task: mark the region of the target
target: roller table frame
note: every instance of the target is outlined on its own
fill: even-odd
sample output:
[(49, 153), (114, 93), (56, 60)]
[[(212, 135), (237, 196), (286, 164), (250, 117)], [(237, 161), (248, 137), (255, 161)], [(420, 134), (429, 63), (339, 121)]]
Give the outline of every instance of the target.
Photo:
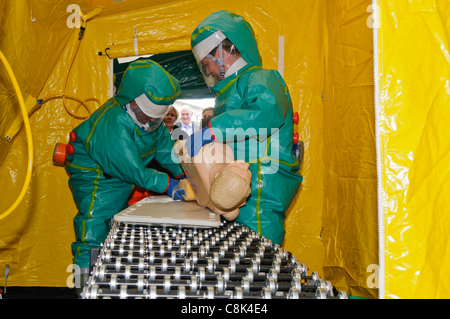
[(316, 272), (308, 273), (308, 268), (297, 260), (295, 256), (239, 223), (223, 221), (219, 228), (206, 229), (128, 224), (115, 221), (105, 241), (100, 249), (92, 251), (91, 275), (83, 292), (84, 299), (108, 299), (112, 298), (129, 299), (306, 299), (347, 299), (345, 292), (337, 292), (329, 282), (320, 278)]

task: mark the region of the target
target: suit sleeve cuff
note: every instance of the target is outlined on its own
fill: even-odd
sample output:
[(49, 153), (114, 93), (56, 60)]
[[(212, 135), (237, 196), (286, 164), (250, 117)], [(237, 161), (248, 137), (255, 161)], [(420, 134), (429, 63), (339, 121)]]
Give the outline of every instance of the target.
[(164, 191), (164, 193), (167, 192), (168, 189), (170, 184), (170, 176), (168, 179), (167, 185)]
[(219, 142), (216, 137), (216, 135), (213, 128), (211, 124), (211, 120), (208, 124), (211, 135), (213, 137), (214, 141)]

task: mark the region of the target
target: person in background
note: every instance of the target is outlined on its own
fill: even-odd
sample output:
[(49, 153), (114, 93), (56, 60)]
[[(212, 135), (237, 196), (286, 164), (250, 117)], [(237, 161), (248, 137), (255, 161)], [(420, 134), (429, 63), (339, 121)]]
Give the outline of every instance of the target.
[(163, 121), (165, 125), (169, 131), (169, 133), (172, 133), (173, 129), (179, 127), (174, 124), (177, 120), (179, 115), (178, 116), (178, 112), (172, 105), (168, 112)]
[(202, 115), (202, 119), (209, 118), (213, 117), (214, 115), (214, 108), (212, 107), (208, 107), (204, 109), (203, 108)]
[(186, 132), (185, 132), (176, 124), (175, 124), (178, 118), (178, 111), (172, 106), (171, 108), (164, 119), (164, 123), (171, 134), (173, 139), (176, 141), (179, 140), (187, 139), (188, 136)]
[(110, 230), (110, 219), (128, 206), (128, 198), (135, 186), (161, 193), (166, 193), (174, 199), (184, 200), (184, 192), (174, 192), (175, 188), (180, 182), (175, 178), (170, 178), (167, 174), (145, 167), (154, 157), (177, 178), (181, 178), (184, 174), (180, 164), (172, 162), (171, 153), (174, 142), (165, 126), (161, 125), (171, 105), (179, 96), (181, 92), (178, 80), (170, 75), (156, 62), (149, 60), (141, 60), (132, 63), (128, 66), (116, 95), (110, 99), (71, 132), (68, 146), (73, 150), (68, 156), (65, 167), (69, 176), (69, 187), (72, 192), (78, 211), (74, 219), (74, 227), (76, 240), (72, 245), (74, 262), (79, 268), (75, 275), (82, 286), (74, 288), (78, 296), (82, 292), (83, 286), (89, 277), (90, 253), (91, 248), (101, 246)]
[(210, 15), (197, 26), (191, 36), (192, 51), (207, 84), (216, 97), (214, 116), (206, 127), (190, 136), (186, 141), (187, 151), (191, 157), (196, 156), (203, 145), (215, 141), (229, 145), (234, 150), (236, 160), (243, 160), (250, 164), (249, 168), (252, 174), (251, 193), (236, 220), (278, 245), (282, 244), (285, 235), (284, 226), (286, 212), (297, 193), (303, 178), (299, 171), (301, 166), (292, 154), (294, 130), (293, 125), (293, 108), (288, 88), (279, 72), (262, 68), (262, 61), (253, 29), (244, 18), (229, 11), (218, 11)]
[(197, 124), (193, 122), (192, 123), (192, 118), (193, 112), (190, 106), (186, 105), (182, 108), (181, 113), (181, 121), (174, 124), (176, 125), (182, 129), (189, 136), (198, 131), (199, 129)]
[(202, 119), (200, 122), (200, 130), (201, 130), (209, 125), (209, 122), (214, 115), (214, 108), (212, 107), (208, 107), (202, 110)]

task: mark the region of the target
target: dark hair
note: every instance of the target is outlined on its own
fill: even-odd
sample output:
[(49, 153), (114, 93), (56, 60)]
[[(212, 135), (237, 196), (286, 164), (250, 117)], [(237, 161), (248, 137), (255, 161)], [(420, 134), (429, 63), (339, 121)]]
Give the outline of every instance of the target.
[[(222, 41), (223, 49), (229, 53), (233, 53), (240, 56), (241, 55), (239, 51), (233, 43), (227, 38), (226, 38)], [(210, 54), (213, 56), (214, 56), (216, 51), (219, 47), (220, 46), (216, 46), (209, 54)]]
[(214, 111), (214, 108), (212, 107), (208, 107), (202, 110), (202, 115), (203, 115), (205, 111)]

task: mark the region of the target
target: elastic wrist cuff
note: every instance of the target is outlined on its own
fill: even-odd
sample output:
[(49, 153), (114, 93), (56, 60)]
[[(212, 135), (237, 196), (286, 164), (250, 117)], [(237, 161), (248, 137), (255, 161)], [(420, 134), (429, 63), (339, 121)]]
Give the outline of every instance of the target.
[(168, 182), (166, 187), (164, 191), (164, 193), (167, 192), (168, 189), (170, 184), (170, 178), (168, 178)]
[(217, 140), (215, 136), (211, 125), (211, 120), (208, 124), (211, 135), (213, 137), (214, 141), (218, 142), (217, 141)]

